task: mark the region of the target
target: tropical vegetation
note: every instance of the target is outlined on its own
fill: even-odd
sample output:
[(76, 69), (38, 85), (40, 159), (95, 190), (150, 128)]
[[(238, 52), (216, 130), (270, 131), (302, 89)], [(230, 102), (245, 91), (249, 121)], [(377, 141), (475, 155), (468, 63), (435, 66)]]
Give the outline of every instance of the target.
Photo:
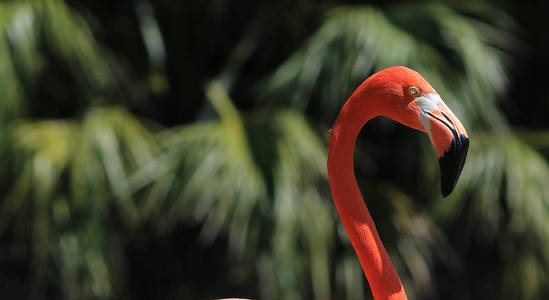
[(112, 4), (79, 0), (22, 0), (0, 2), (0, 174), (0, 295), (7, 299), (206, 299), (235, 296), (263, 299), (370, 299), (369, 287), (332, 203), (325, 170), (328, 131), (349, 94), (369, 75), (388, 66), (407, 65), (425, 76), (467, 127), (471, 142), (468, 159), (455, 192), (447, 199), (440, 196), (437, 160), (427, 137), (381, 117), (368, 123), (360, 136), (355, 156), (357, 179), (389, 253), (411, 299), (546, 299), (549, 295), (549, 194), (548, 131), (543, 93), (523, 92), (535, 74), (528, 69), (526, 54), (533, 50), (523, 20), (528, 12), (513, 14), (513, 3), (481, 1), (358, 3), (354, 1), (285, 1), (278, 3), (211, 1), (123, 1)]

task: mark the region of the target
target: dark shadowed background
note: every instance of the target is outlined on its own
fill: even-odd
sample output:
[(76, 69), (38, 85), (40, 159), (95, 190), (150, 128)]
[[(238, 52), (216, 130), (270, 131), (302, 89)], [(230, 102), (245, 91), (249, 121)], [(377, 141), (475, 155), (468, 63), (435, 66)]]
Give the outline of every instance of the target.
[(368, 123), (359, 138), (354, 160), (358, 183), (410, 299), (547, 299), (549, 295), (549, 68), (548, 1), (390, 1), (284, 0), (280, 1), (172, 0), (97, 1), (69, 0), (1, 0), (0, 9), (0, 299), (208, 299), (237, 296), (261, 299), (371, 299), (368, 285), (331, 200), (325, 169), (328, 132), (345, 100), (364, 79), (376, 71), (394, 65), (406, 65), (422, 73), (466, 126), (471, 140), (469, 156), (456, 190), (448, 199), (440, 196), (439, 172), (435, 153), (427, 136), (381, 117)]

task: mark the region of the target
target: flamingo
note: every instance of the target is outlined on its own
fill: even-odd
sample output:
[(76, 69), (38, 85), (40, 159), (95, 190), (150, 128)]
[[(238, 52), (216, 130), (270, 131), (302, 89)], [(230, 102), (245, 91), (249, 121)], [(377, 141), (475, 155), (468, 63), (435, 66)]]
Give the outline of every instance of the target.
[(331, 131), (329, 140), (327, 168), (333, 199), (342, 222), (356, 252), (373, 294), (375, 300), (397, 300), (407, 299), (403, 286), (381, 241), (375, 226), (361, 195), (354, 175), (353, 162), (354, 145), (360, 130), (367, 121), (378, 116), (384, 116), (410, 127), (427, 133), (435, 149), (439, 161), (441, 176), (441, 193), (445, 197), (452, 192), (461, 173), (467, 154), (469, 141), (468, 136), (462, 124), (443, 101), (432, 86), (418, 72), (402, 66), (395, 66), (380, 71), (367, 78), (354, 92), (343, 106)]

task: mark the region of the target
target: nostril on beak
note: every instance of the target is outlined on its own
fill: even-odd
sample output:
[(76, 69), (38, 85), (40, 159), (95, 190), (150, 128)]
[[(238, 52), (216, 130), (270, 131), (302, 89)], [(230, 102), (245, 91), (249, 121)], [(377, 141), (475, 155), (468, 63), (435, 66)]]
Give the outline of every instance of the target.
[(441, 113), (447, 121), (451, 123), (451, 124), (456, 130), (458, 129), (454, 122), (453, 122), (452, 118), (451, 118), (442, 110), (440, 110)]
[(454, 137), (457, 137), (457, 129), (455, 125), (451, 120), (451, 118), (449, 118), (440, 110), (441, 113), (444, 118), (445, 119), (443, 119), (431, 112), (427, 112), (428, 115), (445, 125), (449, 130), (453, 133)]

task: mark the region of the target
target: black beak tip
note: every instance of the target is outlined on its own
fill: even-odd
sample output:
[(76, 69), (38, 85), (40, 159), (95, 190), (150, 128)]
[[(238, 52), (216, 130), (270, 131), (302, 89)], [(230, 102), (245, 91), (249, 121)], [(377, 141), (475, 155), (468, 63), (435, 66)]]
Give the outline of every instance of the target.
[(450, 195), (453, 190), (455, 186), (451, 187), (446, 186), (442, 185), (441, 188), (441, 193), (444, 198), (445, 198)]
[(465, 162), (469, 145), (469, 140), (466, 136), (462, 134), (457, 137), (457, 133), (452, 141), (450, 149), (445, 152), (443, 156), (439, 158), (439, 162), (441, 173), (441, 192), (443, 197), (447, 197), (454, 189), (459, 178)]

